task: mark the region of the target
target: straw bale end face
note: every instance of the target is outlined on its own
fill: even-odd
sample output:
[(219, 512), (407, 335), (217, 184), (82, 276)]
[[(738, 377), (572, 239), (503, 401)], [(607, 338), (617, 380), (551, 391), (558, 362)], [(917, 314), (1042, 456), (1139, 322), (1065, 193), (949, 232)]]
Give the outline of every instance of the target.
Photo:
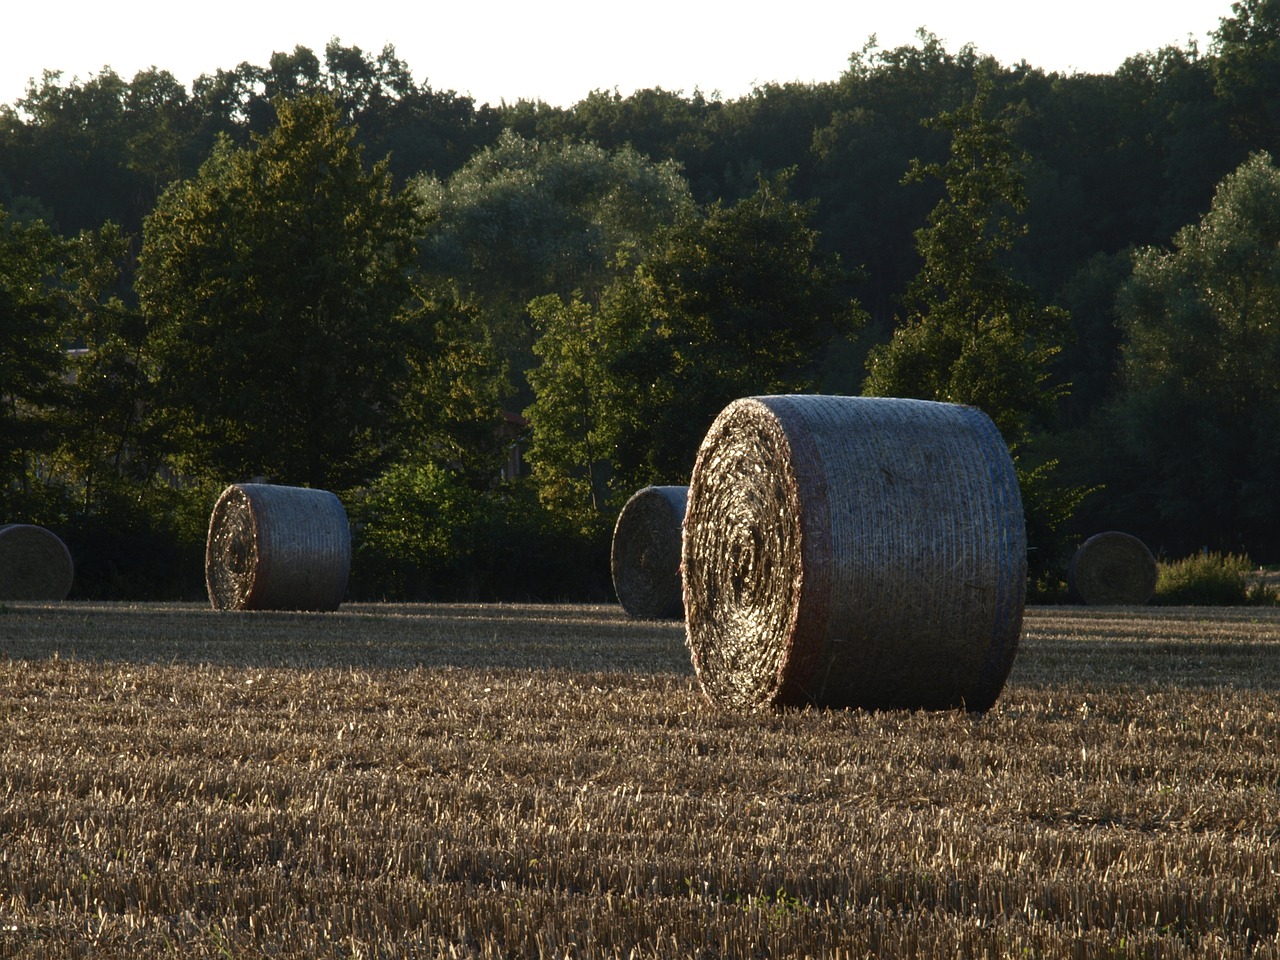
[(682, 553), (687, 643), (702, 690), (712, 702), (738, 708), (796, 706), (989, 709), (1004, 686), (1019, 641), (1026, 586), (1025, 529), (1017, 478), (1007, 447), (989, 418), (974, 408), (925, 401), (855, 397), (777, 396), (739, 399), (722, 411), (701, 445), (690, 483)]
[(70, 553), (64, 542), (53, 532), (43, 527), (29, 524), (0, 524), (0, 600), (63, 601), (69, 594), (74, 582), (74, 564)]
[(206, 550), (206, 583), (211, 604), (216, 610), (336, 610), (345, 595), (350, 566), (351, 542), (347, 514), (337, 496), (325, 490), (248, 483), (229, 486), (218, 498), (211, 515)]
[(1144, 605), (1150, 602), (1155, 593), (1158, 577), (1158, 565), (1148, 547), (1136, 536), (1117, 531), (1106, 531), (1090, 537), (1076, 550), (1068, 569), (1068, 587), (1073, 598), (1086, 605)]
[(680, 569), (682, 528), (686, 510), (687, 486), (650, 486), (637, 491), (625, 504), (616, 522), (611, 547), (611, 570), (614, 587), (620, 603), (629, 616), (642, 619), (678, 618), (683, 615), (682, 584)]

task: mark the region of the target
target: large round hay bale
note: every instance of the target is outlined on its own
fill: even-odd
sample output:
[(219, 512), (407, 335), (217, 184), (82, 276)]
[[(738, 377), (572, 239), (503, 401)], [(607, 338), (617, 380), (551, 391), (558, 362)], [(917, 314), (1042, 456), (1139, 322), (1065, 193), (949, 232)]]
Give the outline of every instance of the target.
[(339, 499), (329, 491), (246, 482), (229, 486), (219, 497), (211, 514), (206, 551), (206, 585), (214, 610), (335, 610), (345, 595), (350, 566), (351, 542), (347, 515)]
[(650, 486), (637, 491), (625, 504), (616, 522), (611, 547), (611, 570), (615, 591), (624, 610), (632, 617), (654, 619), (680, 617), (683, 611), (680, 568), (682, 528), (685, 514), (688, 486)]
[(988, 709), (997, 698), (1010, 671), (1019, 639), (1026, 592), (1025, 526), (1017, 477), (1007, 446), (988, 417), (972, 407), (904, 399), (813, 396), (774, 396), (739, 399), (723, 410), (702, 442), (690, 482), (682, 551), (687, 641), (701, 688), (712, 702), (739, 708), (812, 704), (831, 707)]
[(1157, 562), (1149, 549), (1139, 538), (1123, 532), (1107, 531), (1091, 536), (1076, 550), (1068, 569), (1068, 588), (1074, 598), (1085, 605), (1146, 605), (1154, 595), (1158, 576)]
[(64, 600), (72, 588), (74, 577), (74, 565), (69, 550), (59, 537), (44, 527), (28, 524), (0, 524), (0, 600), (25, 600), (58, 601)]

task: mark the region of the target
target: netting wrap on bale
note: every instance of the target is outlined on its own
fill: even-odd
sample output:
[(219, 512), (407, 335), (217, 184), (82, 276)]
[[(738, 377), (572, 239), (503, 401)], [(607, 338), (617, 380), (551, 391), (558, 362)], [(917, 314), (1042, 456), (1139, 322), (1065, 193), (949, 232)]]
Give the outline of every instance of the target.
[(632, 617), (654, 619), (680, 617), (683, 610), (680, 568), (682, 527), (686, 506), (688, 486), (649, 486), (638, 491), (625, 503), (616, 523), (611, 546), (611, 570), (615, 591), (624, 610)]
[(211, 515), (206, 550), (206, 585), (214, 610), (336, 610), (345, 595), (351, 559), (351, 536), (346, 513), (339, 499), (329, 491), (275, 485), (246, 483), (229, 486), (218, 498)]
[(1147, 546), (1137, 537), (1119, 531), (1108, 531), (1091, 536), (1076, 550), (1068, 569), (1068, 589), (1075, 600), (1087, 605), (1144, 605), (1150, 602), (1155, 592), (1158, 576), (1157, 562)]
[(722, 411), (702, 442), (690, 483), (682, 553), (687, 641), (698, 680), (710, 701), (738, 708), (813, 704), (828, 707), (989, 709), (1008, 677), (1019, 639), (1026, 594), (1026, 538), (1018, 480), (1007, 446), (988, 417), (972, 407), (904, 399), (813, 396), (774, 396), (738, 399)]
[(72, 557), (64, 542), (53, 532), (43, 527), (29, 524), (0, 524), (0, 600), (21, 600), (60, 601), (66, 598), (73, 584), (74, 568)]

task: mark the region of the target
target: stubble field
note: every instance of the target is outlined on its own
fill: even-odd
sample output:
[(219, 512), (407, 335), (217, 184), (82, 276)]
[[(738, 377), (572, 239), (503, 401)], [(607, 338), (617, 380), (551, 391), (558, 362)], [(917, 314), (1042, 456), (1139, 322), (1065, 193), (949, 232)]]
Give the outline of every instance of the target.
[(215, 613), (200, 605), (11, 604), (0, 610), (0, 957), (128, 956), (143, 957), (1280, 957), (1280, 609), (1142, 610), (1029, 609), (1011, 683), (990, 714), (816, 711), (741, 716), (711, 708), (696, 690), (678, 623), (634, 623), (613, 606), (346, 606), (332, 615)]

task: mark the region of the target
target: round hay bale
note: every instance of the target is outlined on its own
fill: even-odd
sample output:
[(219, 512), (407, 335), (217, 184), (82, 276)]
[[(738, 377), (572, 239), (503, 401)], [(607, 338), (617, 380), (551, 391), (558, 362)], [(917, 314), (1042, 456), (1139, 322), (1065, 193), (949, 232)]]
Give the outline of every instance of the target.
[(1144, 605), (1150, 602), (1155, 592), (1158, 575), (1157, 562), (1149, 549), (1139, 538), (1123, 532), (1107, 531), (1091, 536), (1076, 551), (1068, 567), (1068, 585), (1071, 595), (1085, 605)]
[(27, 524), (7, 524), (0, 527), (0, 600), (62, 601), (69, 593), (74, 581), (74, 565), (69, 550), (59, 537), (44, 527)]
[(986, 710), (996, 701), (1012, 665), (1020, 634), (1026, 588), (1026, 537), (1018, 480), (1007, 446), (988, 417), (972, 407), (905, 399), (817, 396), (776, 396), (739, 399), (723, 410), (702, 442), (691, 479), (682, 551), (687, 642), (702, 691), (715, 703), (740, 708), (791, 706)]
[(215, 610), (303, 610), (330, 611), (337, 608), (345, 595), (350, 565), (351, 539), (346, 512), (337, 497), (329, 491), (275, 485), (246, 483), (229, 486), (219, 497), (211, 514), (206, 551), (206, 583), (211, 604)]
[(677, 618), (683, 614), (680, 567), (682, 526), (685, 514), (688, 486), (650, 486), (637, 491), (625, 504), (616, 522), (611, 549), (611, 568), (614, 587), (620, 603), (629, 616), (645, 619)]

